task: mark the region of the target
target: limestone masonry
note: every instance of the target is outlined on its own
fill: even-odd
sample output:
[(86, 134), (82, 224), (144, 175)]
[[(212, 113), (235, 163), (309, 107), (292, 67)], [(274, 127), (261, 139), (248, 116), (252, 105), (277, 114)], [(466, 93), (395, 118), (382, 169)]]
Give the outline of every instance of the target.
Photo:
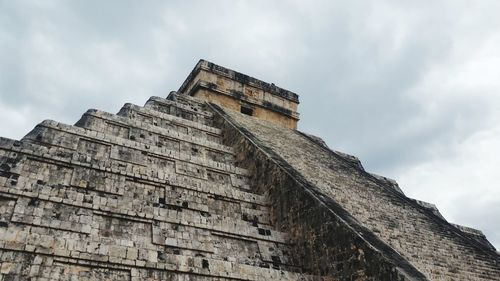
[(481, 231), (448, 223), (434, 205), (406, 197), (394, 180), (366, 172), (357, 158), (328, 148), (321, 139), (295, 130), (299, 119), (297, 94), (232, 70), (201, 60), (177, 92), (170, 93), (167, 98), (151, 97), (143, 107), (126, 103), (116, 115), (90, 108), (74, 126), (47, 120), (38, 125), (20, 141), (0, 138), (0, 281), (21, 280), (346, 280), (500, 280), (500, 256)]

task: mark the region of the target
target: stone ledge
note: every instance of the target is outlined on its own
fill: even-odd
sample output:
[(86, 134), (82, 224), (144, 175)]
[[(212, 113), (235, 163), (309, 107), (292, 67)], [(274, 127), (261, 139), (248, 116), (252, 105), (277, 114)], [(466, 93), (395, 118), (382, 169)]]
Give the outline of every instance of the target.
[(196, 108), (196, 109), (192, 106), (185, 104), (173, 101), (165, 98), (154, 96), (153, 96), (149, 98), (144, 107), (148, 108), (148, 104), (157, 104), (162, 105), (173, 106), (181, 109), (193, 114), (202, 116), (205, 118), (209, 118), (210, 120), (213, 116), (212, 112), (200, 109)]
[[(30, 140), (36, 143), (40, 142), (35, 135), (41, 133), (36, 128), (45, 128), (55, 130), (63, 133), (98, 142), (111, 146), (111, 150), (115, 146), (127, 148), (139, 152), (143, 155), (155, 157), (163, 158), (197, 165), (225, 173), (232, 173), (244, 176), (248, 175), (248, 172), (236, 166), (205, 159), (181, 153), (180, 151), (175, 151), (168, 149), (170, 148), (152, 146), (131, 140), (124, 139), (110, 135), (105, 134), (100, 136), (100, 137), (90, 133), (89, 130), (52, 121), (47, 121), (47, 120), (36, 126), (33, 132), (24, 137), (23, 140)], [(74, 146), (78, 143), (70, 142), (73, 147), (68, 147), (63, 145), (59, 145), (52, 143), (44, 143), (80, 152)], [(132, 164), (145, 166), (148, 163), (136, 162), (128, 162)], [(110, 160), (114, 160), (123, 161), (119, 159), (115, 158), (110, 155)], [(62, 138), (58, 138), (59, 142)], [(176, 162), (176, 167), (178, 166)]]
[(105, 122), (117, 123), (117, 125), (150, 133), (156, 134), (163, 137), (172, 138), (191, 143), (222, 152), (233, 154), (232, 148), (194, 136), (178, 132), (174, 132), (168, 129), (162, 128), (158, 126), (151, 125), (146, 123), (101, 111), (96, 111), (87, 111), (79, 122), (77, 122), (76, 126), (88, 129), (97, 130), (97, 128), (89, 128), (85, 127), (85, 120), (87, 116), (102, 120)]
[[(95, 215), (106, 216), (136, 222), (151, 224), (158, 222), (168, 223), (190, 228), (194, 228), (206, 231), (214, 231), (221, 234), (233, 237), (238, 237), (238, 239), (253, 241), (264, 241), (287, 245), (292, 245), (288, 240), (288, 234), (271, 229), (271, 235), (260, 235), (257, 227), (251, 227), (244, 220), (237, 223), (232, 219), (219, 216), (221, 218), (211, 221), (207, 219), (204, 223), (198, 222), (193, 222), (178, 215), (183, 212), (172, 212), (168, 210), (157, 208), (152, 208), (153, 213), (142, 213), (132, 214), (127, 210), (112, 210), (108, 206), (77, 204), (79, 202), (71, 202), (67, 200), (60, 200), (55, 196), (50, 197), (34, 192), (26, 192), (10, 189), (4, 186), (0, 186), (0, 195), (16, 196), (27, 199), (34, 199), (45, 202), (49, 202), (55, 206), (64, 206), (73, 207), (92, 212), (92, 216)], [(15, 223), (20, 223), (24, 225), (48, 228), (60, 231), (66, 231), (86, 235), (90, 234), (90, 230), (80, 231), (62, 228), (52, 227), (46, 225), (29, 223), (22, 221), (12, 221)]]
[(181, 125), (196, 129), (216, 135), (220, 135), (221, 131), (217, 128), (208, 126), (203, 124), (175, 116), (150, 109), (128, 103), (124, 105), (117, 115), (119, 116), (130, 117), (130, 116), (126, 111), (130, 111), (145, 115), (147, 115), (152, 118), (154, 117), (168, 121), (177, 123)]
[[(133, 172), (129, 172), (121, 170), (115, 170), (111, 168), (102, 166), (96, 166), (89, 163), (85, 163), (73, 160), (69, 160), (51, 155), (43, 152), (44, 151), (34, 151), (17, 147), (8, 147), (0, 145), (5, 150), (23, 154), (28, 156), (35, 157), (34, 160), (38, 159), (37, 157), (44, 161), (52, 161), (51, 164), (57, 165), (61, 165), (72, 168), (79, 167), (86, 169), (91, 169), (99, 171), (127, 177), (138, 181), (153, 185), (162, 185), (166, 184), (177, 187), (204, 193), (211, 194), (225, 198), (231, 198), (243, 202), (255, 203), (260, 205), (266, 201), (263, 196), (253, 193), (247, 192), (227, 186), (221, 186), (217, 184), (209, 184), (204, 180), (193, 180), (192, 178), (182, 175), (174, 177), (168, 177), (164, 178), (145, 176)], [(18, 157), (22, 155), (17, 155)]]
[(249, 76), (204, 60), (200, 60), (188, 76), (179, 89), (178, 92), (183, 93), (188, 86), (196, 76), (202, 69), (218, 75), (223, 76), (235, 81), (255, 87), (272, 94), (295, 102), (299, 104), (299, 96), (292, 92), (276, 86), (255, 78)]

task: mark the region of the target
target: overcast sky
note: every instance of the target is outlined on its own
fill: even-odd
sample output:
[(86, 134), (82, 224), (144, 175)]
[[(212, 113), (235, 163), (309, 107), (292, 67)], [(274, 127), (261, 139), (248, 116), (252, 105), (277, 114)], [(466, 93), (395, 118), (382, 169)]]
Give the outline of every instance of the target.
[(166, 96), (170, 90), (176, 90), (199, 59), (203, 58), (299, 93), (301, 102), (299, 129), (323, 137), (330, 147), (359, 157), (367, 170), (396, 179), (408, 196), (436, 204), (449, 221), (482, 229), (498, 249), (500, 242), (500, 1), (463, 1), (459, 0), (413, 1), (378, 0), (373, 1), (112, 1), (44, 1), (0, 0), (0, 136), (19, 139), (44, 118), (72, 124), (90, 107), (116, 113), (125, 101), (142, 105), (151, 96)]

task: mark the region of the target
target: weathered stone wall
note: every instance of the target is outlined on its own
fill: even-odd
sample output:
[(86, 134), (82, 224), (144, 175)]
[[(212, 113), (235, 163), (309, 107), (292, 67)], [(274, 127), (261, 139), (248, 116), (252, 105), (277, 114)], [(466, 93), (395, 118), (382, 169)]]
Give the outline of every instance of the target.
[(89, 110), (75, 126), (49, 121), (42, 122), (21, 141), (0, 139), (0, 280), (227, 280), (318, 280), (313, 276), (303, 274), (299, 264), (294, 263), (293, 248), (287, 233), (276, 230), (270, 219), (269, 203), (266, 197), (251, 191), (248, 171), (236, 165), (233, 148), (222, 144), (220, 128), (213, 127), (213, 114), (206, 109), (204, 104), (188, 98), (181, 98), (175, 102), (153, 97), (143, 107), (127, 104), (115, 115), (96, 110)]
[(287, 128), (295, 129), (297, 126), (297, 120), (271, 110), (261, 107), (252, 105), (248, 103), (243, 103), (238, 99), (229, 95), (226, 95), (219, 93), (213, 89), (210, 89), (201, 87), (196, 90), (195, 97), (208, 102), (212, 102), (217, 104), (225, 108), (231, 109), (239, 112), (242, 106), (252, 108), (252, 115), (263, 120), (266, 120)]
[[(473, 239), (426, 208), (405, 196), (391, 185), (367, 173), (359, 166), (313, 141), (296, 131), (286, 129), (255, 118), (249, 118), (238, 113), (225, 110), (226, 122), (232, 122), (233, 133), (225, 136), (226, 141), (235, 145), (242, 155), (236, 159), (252, 158), (243, 162), (252, 175), (252, 181), (259, 192), (266, 193), (271, 198), (272, 218), (282, 231), (289, 232), (297, 246), (295, 250), (302, 254), (303, 267), (316, 274), (327, 273), (344, 278), (372, 278), (386, 280), (408, 276), (412, 278), (440, 280), (499, 280), (500, 273), (499, 256), (491, 249)], [(230, 128), (224, 128), (224, 134), (230, 133)], [(246, 134), (243, 140), (240, 133)], [(251, 150), (256, 146), (261, 149)], [(278, 164), (281, 170), (275, 169)]]

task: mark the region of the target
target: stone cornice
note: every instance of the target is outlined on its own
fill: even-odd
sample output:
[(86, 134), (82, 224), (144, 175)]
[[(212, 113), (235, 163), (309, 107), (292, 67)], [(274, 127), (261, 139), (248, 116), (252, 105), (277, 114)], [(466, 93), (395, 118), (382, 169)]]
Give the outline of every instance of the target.
[(222, 76), (241, 83), (247, 85), (260, 89), (271, 94), (294, 102), (299, 103), (299, 96), (291, 91), (276, 86), (272, 83), (268, 83), (250, 76), (221, 66), (205, 60), (201, 59), (194, 68), (180, 87), (178, 91), (180, 93), (184, 93), (200, 71), (202, 70)]

